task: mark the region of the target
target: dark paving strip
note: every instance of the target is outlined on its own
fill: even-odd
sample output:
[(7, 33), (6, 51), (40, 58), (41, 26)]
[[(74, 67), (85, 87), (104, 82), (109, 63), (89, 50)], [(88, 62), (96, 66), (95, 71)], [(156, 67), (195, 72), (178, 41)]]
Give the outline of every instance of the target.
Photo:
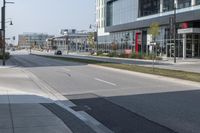
[(18, 58), (17, 58), (13, 56), (11, 61), (15, 63), (17, 65), (21, 67), (32, 67), (37, 65), (37, 64), (29, 60), (22, 57), (23, 56), (18, 56)]
[(105, 99), (92, 94), (81, 94), (79, 95), (73, 95), (65, 96), (71, 101), (78, 106), (84, 107), (85, 106), (89, 107), (91, 109), (85, 110), (89, 115), (90, 115), (110, 129), (114, 132), (117, 133), (175, 133), (174, 131), (164, 126), (160, 125), (141, 116), (117, 105)]
[(44, 103), (40, 104), (42, 105), (48, 109), (64, 122), (70, 129), (73, 133), (95, 133), (95, 131), (94, 131), (87, 125), (82, 121), (71, 113), (65, 109), (53, 103)]
[(24, 66), (24, 64), (18, 60), (13, 56), (11, 56), (10, 60), (9, 58), (10, 62), (11, 62), (15, 65), (20, 66), (22, 66), (20, 67)]

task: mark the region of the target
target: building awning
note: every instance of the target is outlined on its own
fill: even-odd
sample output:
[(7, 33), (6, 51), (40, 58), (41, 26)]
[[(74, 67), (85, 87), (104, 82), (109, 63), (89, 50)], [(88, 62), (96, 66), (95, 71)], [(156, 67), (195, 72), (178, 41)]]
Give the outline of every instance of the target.
[(190, 33), (200, 34), (200, 28), (187, 28), (185, 29), (178, 29), (178, 34), (192, 34)]

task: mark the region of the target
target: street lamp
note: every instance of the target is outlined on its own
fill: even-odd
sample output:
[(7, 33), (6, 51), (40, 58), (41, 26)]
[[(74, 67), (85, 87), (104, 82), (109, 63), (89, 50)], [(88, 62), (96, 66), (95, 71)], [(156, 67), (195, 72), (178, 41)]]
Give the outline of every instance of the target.
[(176, 63), (176, 10), (177, 6), (176, 8), (177, 4), (177, 1), (175, 0), (174, 3), (174, 63)]
[[(5, 66), (5, 43), (6, 45), (5, 38), (5, 31), (6, 33), (5, 28), (5, 23), (6, 23), (5, 19), (5, 15), (6, 11), (5, 10), (6, 4), (14, 4), (14, 2), (6, 2), (6, 0), (3, 0), (3, 7), (1, 8), (2, 12), (2, 13), (1, 17), (2, 16), (1, 20), (2, 18), (1, 22), (1, 26), (3, 34), (2, 35), (3, 45), (2, 49), (3, 47), (3, 64), (1, 65)], [(12, 20), (11, 23), (9, 24), (12, 24)]]
[(96, 29), (97, 34), (96, 35), (96, 41), (97, 47), (96, 48), (98, 53), (98, 25), (94, 25), (90, 24), (89, 28), (92, 29), (92, 27), (95, 27)]

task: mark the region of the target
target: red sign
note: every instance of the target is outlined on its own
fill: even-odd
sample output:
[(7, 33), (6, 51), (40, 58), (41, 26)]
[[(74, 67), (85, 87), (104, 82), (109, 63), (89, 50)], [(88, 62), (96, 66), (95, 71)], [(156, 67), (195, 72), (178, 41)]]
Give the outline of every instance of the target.
[(140, 41), (141, 33), (139, 32), (137, 32), (136, 35), (135, 39), (136, 37), (135, 41), (136, 39), (135, 47), (135, 51), (137, 55), (139, 51), (139, 46), (141, 43), (140, 44), (141, 39)]
[(181, 29), (185, 29), (189, 28), (189, 23), (187, 22), (185, 22), (181, 24)]
[(129, 54), (128, 55), (132, 53), (132, 50), (128, 49), (125, 49), (125, 54)]

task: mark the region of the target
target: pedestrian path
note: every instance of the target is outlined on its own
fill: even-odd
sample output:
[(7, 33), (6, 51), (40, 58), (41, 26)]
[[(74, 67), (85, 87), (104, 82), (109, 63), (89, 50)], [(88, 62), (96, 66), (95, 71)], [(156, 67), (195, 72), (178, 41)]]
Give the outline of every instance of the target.
[[(57, 104), (56, 98), (53, 98), (53, 96), (40, 88), (29, 76), (20, 69), (15, 67), (11, 68), (5, 67), (1, 67), (0, 70), (0, 133), (73, 133), (74, 129), (78, 133), (95, 133), (91, 128), (78, 118)], [(52, 110), (45, 105), (55, 105), (56, 109), (65, 120), (64, 120)]]
[(0, 68), (0, 124), (0, 133), (56, 133), (71, 133), (71, 130), (56, 116), (53, 113), (39, 103), (52, 103), (53, 101), (49, 98), (47, 94), (39, 89), (35, 84), (30, 81), (29, 77), (18, 69), (6, 68)]

